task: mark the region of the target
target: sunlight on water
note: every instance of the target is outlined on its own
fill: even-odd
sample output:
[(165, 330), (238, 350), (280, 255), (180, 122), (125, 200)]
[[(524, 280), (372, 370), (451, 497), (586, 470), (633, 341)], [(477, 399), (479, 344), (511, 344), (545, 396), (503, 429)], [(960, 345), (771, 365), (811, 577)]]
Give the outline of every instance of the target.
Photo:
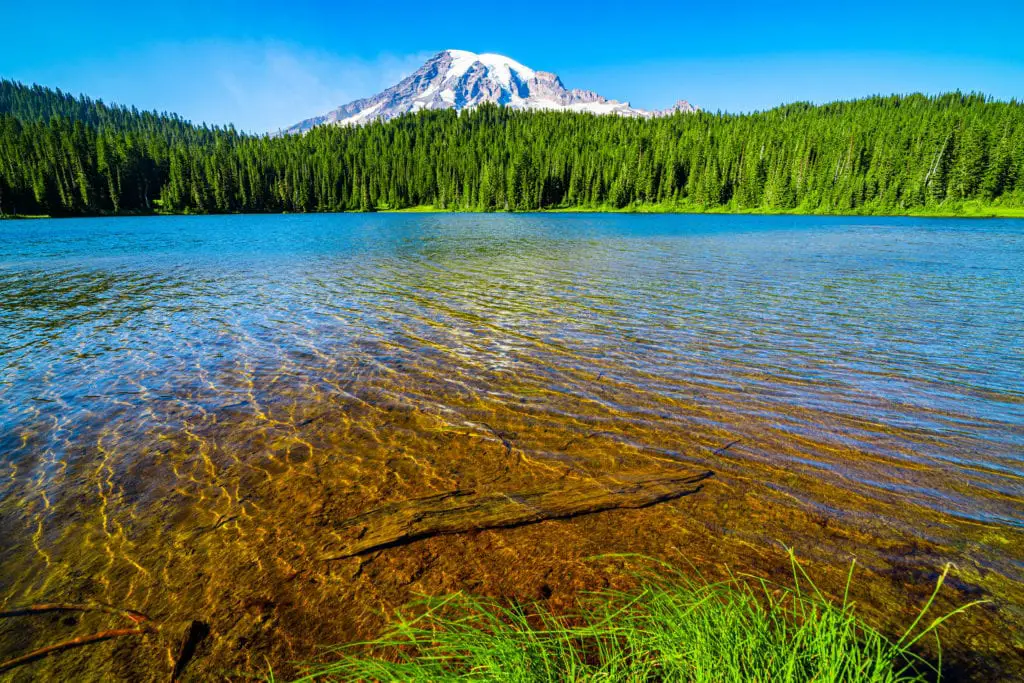
[[(784, 541), (826, 562), (857, 556), (891, 581), (888, 590), (897, 602), (909, 574), (954, 560), (968, 589), (990, 593), (1001, 609), (977, 628), (1002, 631), (1003, 650), (1022, 646), (1024, 540), (1024, 223), (1017, 221), (694, 216), (392, 215), (250, 216), (8, 222), (0, 227), (0, 602), (5, 607), (55, 600), (91, 600), (138, 609), (169, 623), (201, 617), (214, 627), (198, 671), (257, 671), (310, 657), (316, 646), (366, 632), (412, 588), (502, 588), (488, 579), (504, 552), (544, 556), (540, 532), (525, 529), (399, 550), (368, 584), (361, 565), (343, 570), (320, 562), (341, 520), (384, 502), (460, 488), (511, 490), (611, 472), (684, 465), (716, 472), (704, 496), (621, 516), (648, 534), (593, 520), (544, 527), (566, 555), (617, 550), (660, 552), (662, 543), (691, 543), (689, 556), (756, 570), (756, 549)], [(124, 643), (41, 666), (88, 666), (98, 677), (145, 678), (168, 659), (157, 644)], [(0, 623), (0, 659), (86, 629), (84, 623)], [(473, 571), (445, 545), (482, 557)]]

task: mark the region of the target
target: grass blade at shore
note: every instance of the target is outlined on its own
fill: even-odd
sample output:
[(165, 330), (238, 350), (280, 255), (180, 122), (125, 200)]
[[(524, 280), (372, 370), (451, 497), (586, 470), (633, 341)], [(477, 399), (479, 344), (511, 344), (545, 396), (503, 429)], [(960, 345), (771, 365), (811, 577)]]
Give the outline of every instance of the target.
[(813, 681), (897, 683), (937, 679), (938, 667), (910, 651), (911, 646), (950, 617), (977, 603), (972, 603), (933, 620), (918, 631), (950, 569), (943, 572), (930, 599), (899, 641), (890, 640), (859, 618), (848, 596), (854, 568), (852, 563), (842, 603), (831, 601), (819, 591), (792, 554), (793, 586), (779, 586), (754, 577), (742, 576), (716, 583), (695, 580), (660, 562), (637, 575), (639, 587), (630, 591), (607, 590), (585, 595), (574, 615), (558, 616), (539, 606), (523, 606), (459, 593), (439, 598), (428, 598), (407, 607), (380, 638), (335, 649), (336, 662), (311, 666), (302, 681), (438, 681), (445, 680), (526, 682), (539, 681)]

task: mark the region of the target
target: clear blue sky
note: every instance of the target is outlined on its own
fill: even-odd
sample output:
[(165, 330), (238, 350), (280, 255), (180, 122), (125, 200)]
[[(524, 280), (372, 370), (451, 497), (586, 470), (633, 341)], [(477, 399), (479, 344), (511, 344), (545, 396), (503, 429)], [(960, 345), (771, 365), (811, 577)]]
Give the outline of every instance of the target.
[(891, 92), (977, 90), (1005, 99), (1024, 99), (1024, 0), (967, 3), (938, 0), (788, 3), (768, 2), (561, 3), (557, 2), (408, 2), (364, 0), (357, 2), (175, 1), (155, 3), (3, 0), (0, 46), (0, 76), (52, 86), (146, 109), (175, 111), (196, 122), (235, 123), (240, 129), (262, 131), (278, 128), (386, 87), (415, 69), (427, 56), (447, 47), (505, 54), (532, 67), (558, 73), (567, 86), (587, 88), (647, 108), (663, 107), (683, 98), (710, 110), (749, 111), (796, 100), (825, 101)]

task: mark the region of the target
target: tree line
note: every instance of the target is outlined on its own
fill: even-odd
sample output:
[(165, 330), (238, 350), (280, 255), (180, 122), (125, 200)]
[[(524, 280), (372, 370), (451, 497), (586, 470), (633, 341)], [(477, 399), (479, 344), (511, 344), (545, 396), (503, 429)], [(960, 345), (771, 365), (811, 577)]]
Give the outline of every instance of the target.
[(394, 209), (422, 206), (460, 210), (508, 210), (664, 206), (668, 208), (863, 213), (895, 213), (932, 209), (956, 211), (965, 202), (1024, 207), (1024, 104), (959, 93), (878, 97), (820, 105), (796, 103), (753, 114), (693, 113), (646, 120), (563, 112), (519, 111), (487, 104), (471, 111), (425, 111), (359, 127), (322, 126), (302, 135), (256, 136), (221, 127), (197, 126), (174, 115), (140, 111), (6, 80), (0, 82), (0, 213), (71, 215), (165, 212), (303, 212)]

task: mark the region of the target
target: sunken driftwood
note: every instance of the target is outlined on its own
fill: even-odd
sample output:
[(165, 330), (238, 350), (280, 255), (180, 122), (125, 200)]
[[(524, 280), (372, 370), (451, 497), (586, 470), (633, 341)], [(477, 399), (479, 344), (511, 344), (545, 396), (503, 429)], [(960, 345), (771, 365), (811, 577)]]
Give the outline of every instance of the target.
[(473, 490), (460, 490), (387, 504), (341, 522), (336, 531), (352, 539), (323, 559), (332, 560), (348, 558), (438, 535), (453, 534), (486, 529), (515, 527), (551, 519), (562, 519), (609, 510), (642, 508), (695, 493), (701, 489), (701, 482), (714, 473), (707, 471), (699, 473), (645, 475), (627, 474), (597, 478), (568, 487), (521, 492), (480, 492)]

